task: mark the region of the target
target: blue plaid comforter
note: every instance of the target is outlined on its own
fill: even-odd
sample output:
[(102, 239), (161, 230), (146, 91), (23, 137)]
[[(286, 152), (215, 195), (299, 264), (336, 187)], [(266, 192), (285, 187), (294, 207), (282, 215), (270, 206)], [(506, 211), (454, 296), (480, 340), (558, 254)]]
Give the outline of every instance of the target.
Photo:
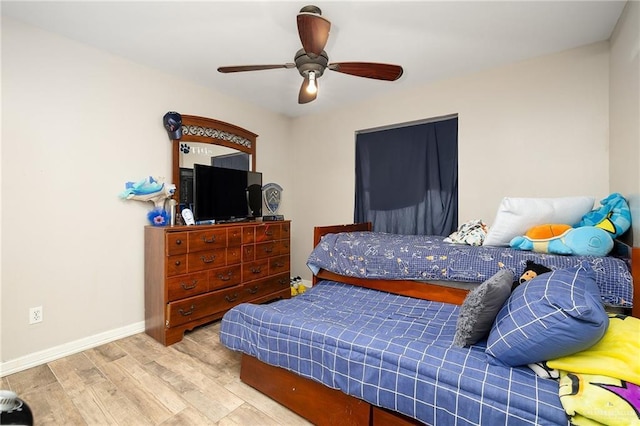
[(515, 250), (507, 247), (473, 246), (444, 242), (441, 236), (400, 235), (376, 232), (350, 232), (325, 235), (309, 256), (307, 264), (314, 274), (321, 268), (338, 274), (363, 278), (434, 281), (483, 282), (501, 269), (509, 268), (517, 278), (523, 271), (528, 259), (554, 270), (576, 266), (583, 260), (588, 261), (596, 273), (596, 282), (599, 286), (603, 303), (609, 306), (631, 308), (633, 303), (633, 287), (630, 269), (625, 261), (616, 257), (566, 256)]
[(323, 281), (300, 296), (266, 305), (241, 304), (227, 312), (222, 319), (220, 340), (228, 348), (246, 353), (266, 363), (281, 367), (378, 406), (399, 412), (430, 425), (567, 425), (567, 419), (558, 397), (558, 382), (540, 378), (527, 368), (511, 368), (489, 365), (486, 360), (484, 341), (469, 348), (452, 347), (459, 307), (454, 305), (416, 299), (338, 283)]

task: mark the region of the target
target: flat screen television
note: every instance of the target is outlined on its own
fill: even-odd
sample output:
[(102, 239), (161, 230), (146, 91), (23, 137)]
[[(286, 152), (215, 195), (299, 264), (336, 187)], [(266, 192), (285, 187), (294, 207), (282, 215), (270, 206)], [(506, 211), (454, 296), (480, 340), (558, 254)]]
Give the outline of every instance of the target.
[(245, 220), (250, 220), (262, 216), (262, 173), (256, 172), (195, 164), (193, 176), (193, 211), (195, 222), (201, 222), (210, 221), (223, 222)]

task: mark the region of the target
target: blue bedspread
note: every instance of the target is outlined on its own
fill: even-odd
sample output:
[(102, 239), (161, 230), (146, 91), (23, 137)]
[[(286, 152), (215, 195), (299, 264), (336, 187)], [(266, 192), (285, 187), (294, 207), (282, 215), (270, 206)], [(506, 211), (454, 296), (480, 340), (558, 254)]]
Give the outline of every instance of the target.
[(321, 268), (341, 275), (365, 278), (440, 281), (482, 282), (496, 273), (500, 269), (509, 268), (517, 278), (524, 269), (527, 260), (532, 260), (553, 270), (575, 266), (583, 260), (588, 261), (596, 273), (596, 281), (600, 289), (602, 300), (606, 305), (630, 308), (633, 303), (633, 287), (631, 273), (626, 262), (616, 257), (567, 256), (521, 251), (505, 247), (473, 246), (443, 242), (444, 237), (431, 236), (400, 235), (375, 232), (348, 232), (324, 235), (309, 257), (307, 263), (314, 274)]
[(338, 283), (322, 281), (300, 296), (266, 305), (241, 304), (227, 312), (221, 322), (220, 340), (226, 347), (243, 352), (269, 364), (281, 367), (376, 405), (400, 412), (427, 424), (452, 425), (567, 425), (567, 419), (559, 399), (557, 381), (539, 378), (529, 368), (511, 368), (489, 365), (486, 360), (484, 342), (469, 348), (452, 347), (459, 306), (416, 299)]

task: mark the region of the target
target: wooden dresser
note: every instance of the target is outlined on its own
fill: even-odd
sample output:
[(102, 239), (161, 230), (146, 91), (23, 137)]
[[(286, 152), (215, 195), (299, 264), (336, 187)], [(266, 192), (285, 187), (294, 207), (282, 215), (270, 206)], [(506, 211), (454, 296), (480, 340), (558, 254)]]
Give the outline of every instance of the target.
[(145, 226), (145, 332), (166, 346), (181, 341), (185, 331), (220, 318), (232, 307), (243, 302), (262, 303), (276, 298), (290, 298), (290, 221), (272, 222), (247, 222), (230, 224), (164, 227)]

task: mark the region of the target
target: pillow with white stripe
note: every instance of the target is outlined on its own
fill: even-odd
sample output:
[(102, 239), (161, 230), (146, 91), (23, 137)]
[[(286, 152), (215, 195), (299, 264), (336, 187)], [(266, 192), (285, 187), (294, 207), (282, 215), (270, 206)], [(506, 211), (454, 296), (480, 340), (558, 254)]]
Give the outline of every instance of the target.
[(599, 290), (595, 281), (595, 274), (588, 262), (582, 262), (576, 267), (558, 270), (540, 275), (516, 288), (498, 314), (488, 337), (486, 351), (489, 363), (496, 365), (520, 366), (565, 356), (589, 348), (600, 340), (608, 327), (608, 317), (601, 300)]

